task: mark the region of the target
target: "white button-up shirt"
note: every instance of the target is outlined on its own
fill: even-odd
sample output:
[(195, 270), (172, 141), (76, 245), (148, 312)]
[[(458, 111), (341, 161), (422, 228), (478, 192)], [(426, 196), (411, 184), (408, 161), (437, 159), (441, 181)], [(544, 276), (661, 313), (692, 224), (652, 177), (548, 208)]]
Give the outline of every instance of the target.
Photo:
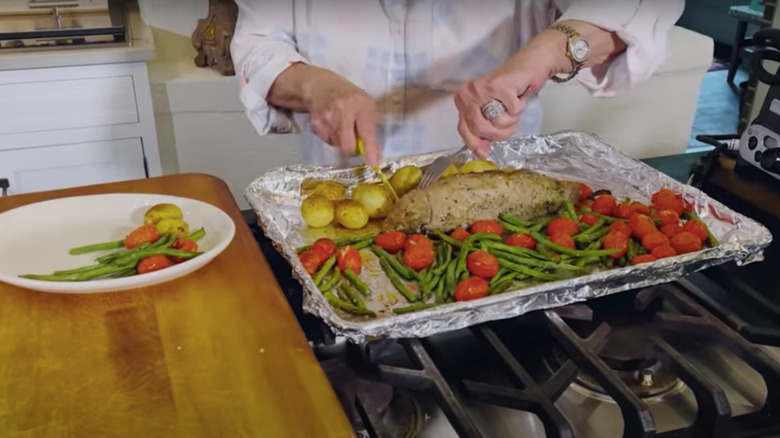
[[(232, 44), (232, 53), (240, 85), (240, 96), (249, 119), (260, 135), (269, 133), (302, 132), (302, 158), (308, 163), (324, 165), (343, 165), (360, 163), (359, 159), (348, 162), (313, 133), (307, 114), (294, 114), (270, 105), (265, 99), (275, 78), (292, 63), (301, 62), (329, 69), (360, 87), (379, 102), (378, 136), (386, 158), (459, 148), (463, 142), (457, 132), (458, 114), (452, 97), (460, 84), (497, 68), (539, 32), (557, 20), (578, 19), (615, 32), (629, 48), (611, 63), (605, 74), (597, 76), (589, 69), (582, 70), (576, 79), (594, 95), (607, 97), (646, 79), (662, 64), (665, 57), (667, 33), (683, 12), (684, 0), (237, 0), (239, 16)], [(537, 96), (531, 96), (519, 123), (517, 135), (537, 134), (540, 127), (540, 105)]]

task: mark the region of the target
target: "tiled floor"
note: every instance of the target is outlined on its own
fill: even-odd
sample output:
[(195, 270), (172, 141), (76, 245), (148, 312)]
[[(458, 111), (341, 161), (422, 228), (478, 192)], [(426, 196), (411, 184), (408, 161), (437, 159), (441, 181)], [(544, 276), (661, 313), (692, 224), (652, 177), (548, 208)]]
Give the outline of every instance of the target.
[(689, 151), (708, 150), (712, 148), (695, 140), (696, 135), (708, 134), (712, 135), (723, 134), (736, 134), (739, 115), (739, 98), (738, 83), (747, 80), (748, 75), (746, 71), (739, 70), (734, 80), (734, 85), (732, 86), (726, 82), (727, 70), (707, 72), (704, 78), (701, 87), (697, 110), (689, 142)]

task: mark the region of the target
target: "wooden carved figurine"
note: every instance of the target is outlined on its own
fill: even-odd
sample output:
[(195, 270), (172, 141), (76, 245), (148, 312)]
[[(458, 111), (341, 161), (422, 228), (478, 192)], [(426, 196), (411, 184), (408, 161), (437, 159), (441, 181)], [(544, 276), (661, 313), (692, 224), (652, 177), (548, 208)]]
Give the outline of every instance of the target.
[(238, 11), (233, 0), (209, 0), (209, 8), (207, 17), (199, 21), (192, 35), (192, 42), (198, 53), (194, 61), (198, 67), (205, 67), (214, 68), (224, 76), (233, 76), (235, 72), (230, 52), (230, 46), (235, 29)]

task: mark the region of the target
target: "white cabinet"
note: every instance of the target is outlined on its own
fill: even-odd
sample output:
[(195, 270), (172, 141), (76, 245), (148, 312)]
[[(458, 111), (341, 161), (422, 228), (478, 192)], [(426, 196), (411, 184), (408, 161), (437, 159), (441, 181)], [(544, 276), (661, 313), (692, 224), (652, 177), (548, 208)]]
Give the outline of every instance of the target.
[(9, 195), (156, 176), (162, 174), (146, 62), (131, 63), (0, 71), (0, 179), (7, 178), (10, 183)]

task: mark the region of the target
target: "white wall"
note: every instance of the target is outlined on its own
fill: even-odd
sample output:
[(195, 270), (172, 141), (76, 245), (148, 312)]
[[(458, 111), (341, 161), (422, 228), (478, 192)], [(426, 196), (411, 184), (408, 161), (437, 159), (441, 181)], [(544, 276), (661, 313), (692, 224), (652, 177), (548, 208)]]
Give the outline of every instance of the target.
[(184, 36), (190, 37), (195, 27), (198, 19), (206, 18), (208, 10), (208, 0), (138, 0), (142, 17), (145, 23), (156, 28)]

